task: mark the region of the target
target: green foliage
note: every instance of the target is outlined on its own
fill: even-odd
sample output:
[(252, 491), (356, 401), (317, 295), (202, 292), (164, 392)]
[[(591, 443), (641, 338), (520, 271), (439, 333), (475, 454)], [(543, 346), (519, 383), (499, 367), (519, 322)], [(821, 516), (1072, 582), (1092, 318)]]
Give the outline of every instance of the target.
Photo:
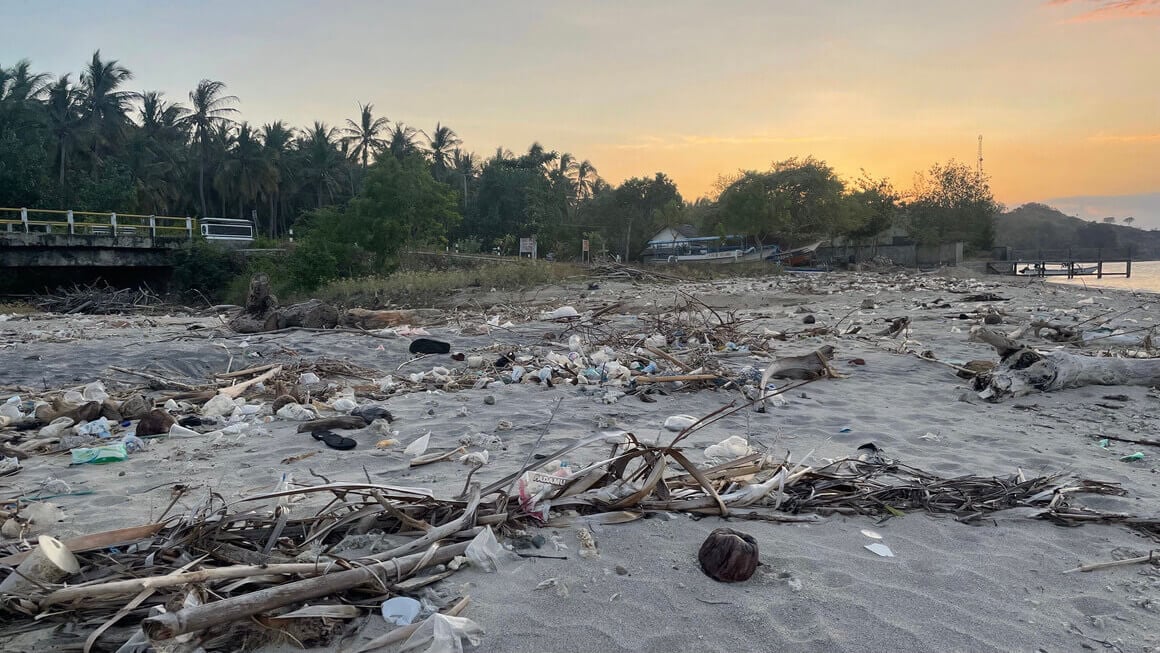
[(19, 133), (13, 129), (0, 130), (0, 206), (13, 207), (37, 207), (46, 183), (44, 175), (47, 159), (47, 155), (43, 144), (39, 138), (29, 138), (30, 132)]
[(237, 255), (226, 248), (198, 239), (189, 246), (176, 252), (173, 271), (170, 284), (170, 290), (181, 293), (186, 293), (196, 290), (207, 296), (220, 299), (226, 290), (243, 271), (243, 267)]
[(944, 164), (934, 164), (927, 173), (918, 176), (912, 194), (914, 199), (906, 205), (911, 236), (921, 244), (934, 244), (964, 240), (975, 251), (987, 251), (994, 242), (995, 218), (1002, 208), (994, 199), (985, 177), (981, 177), (967, 165), (951, 160)]
[(805, 159), (790, 159), (776, 163), (768, 173), (749, 171), (726, 187), (719, 199), (723, 225), (735, 233), (749, 234), (764, 243), (776, 239), (786, 243), (794, 243), (804, 239), (824, 236), (833, 237), (848, 231), (852, 214), (843, 197), (844, 185), (830, 166), (809, 156)]
[(344, 208), (324, 208), (309, 214), (302, 229), (303, 235), (294, 252), (288, 269), (295, 288), (310, 289), (330, 280), (391, 272), (397, 264), (397, 254), (404, 244), (443, 246), (448, 225), (455, 225), (459, 218), (455, 195), (446, 185), (436, 182), (421, 160), (411, 157), (401, 160), (388, 156), (379, 159), (368, 171), (362, 191)]

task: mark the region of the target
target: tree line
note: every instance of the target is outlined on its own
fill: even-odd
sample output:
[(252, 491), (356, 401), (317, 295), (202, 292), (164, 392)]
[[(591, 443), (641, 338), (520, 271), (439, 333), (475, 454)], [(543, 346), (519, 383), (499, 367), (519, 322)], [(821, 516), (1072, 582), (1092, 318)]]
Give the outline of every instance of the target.
[(260, 234), (280, 239), (293, 227), (300, 235), (317, 234), (302, 247), (313, 253), (311, 278), (390, 271), (397, 248), (406, 245), (515, 254), (520, 237), (537, 237), (540, 252), (571, 259), (579, 255), (581, 239), (589, 239), (595, 252), (635, 259), (661, 227), (693, 224), (705, 235), (744, 235), (750, 242), (791, 246), (817, 238), (869, 243), (891, 226), (902, 226), (919, 243), (965, 240), (976, 249), (990, 248), (998, 209), (984, 176), (953, 159), (918, 175), (912, 189), (902, 192), (883, 178), (841, 179), (827, 163), (810, 157), (777, 161), (767, 170), (742, 171), (718, 180), (714, 196), (687, 201), (665, 173), (631, 178), (615, 186), (603, 181), (592, 162), (534, 143), (518, 154), (502, 147), (484, 158), (467, 149), (453, 128), (440, 122), (428, 132), (388, 118), (366, 103), (340, 127), (319, 121), (299, 129), (279, 120), (258, 126), (240, 119), (239, 101), (220, 80), (201, 80), (184, 101), (173, 101), (157, 91), (131, 91), (132, 71), (96, 51), (77, 76), (36, 73), (27, 59), (0, 69), (0, 206), (105, 211), (162, 215), (256, 218)]

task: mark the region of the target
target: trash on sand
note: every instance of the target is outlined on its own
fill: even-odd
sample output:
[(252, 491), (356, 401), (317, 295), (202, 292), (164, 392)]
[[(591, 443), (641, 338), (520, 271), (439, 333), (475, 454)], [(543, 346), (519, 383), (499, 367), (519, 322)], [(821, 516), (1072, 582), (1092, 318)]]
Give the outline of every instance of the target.
[(198, 432), (180, 425), (181, 424), (173, 423), (167, 434), (171, 437), (200, 437), (202, 434)]
[(410, 343), (409, 349), (409, 353), (414, 354), (446, 354), (450, 353), (451, 347), (449, 343), (427, 338), (417, 338)]
[(381, 612), (384, 619), (388, 622), (397, 626), (410, 625), (419, 614), (421, 610), (421, 606), (420, 602), (410, 597), (396, 596), (381, 603)]
[(882, 557), (895, 557), (890, 548), (884, 544), (877, 542), (863, 546), (868, 550)]
[(878, 540), (882, 540), (882, 535), (872, 530), (867, 529), (863, 529), (859, 532), (865, 536), (871, 539)]
[(276, 415), (281, 418), (289, 420), (300, 421), (309, 421), (317, 418), (317, 414), (308, 408), (297, 403), (288, 403), (277, 410)]
[(209, 417), (221, 417), (231, 414), (235, 408), (235, 401), (230, 397), (223, 394), (217, 394), (204, 404), (201, 411), (201, 415)]
[(1140, 461), (1145, 459), (1145, 455), (1141, 452), (1135, 452), (1135, 453), (1125, 456), (1120, 459), (1122, 461), (1129, 462), (1133, 462)]
[(751, 451), (745, 438), (735, 435), (706, 448), (704, 454), (706, 458), (736, 459), (746, 455)]
[(579, 313), (573, 306), (563, 306), (561, 307), (549, 312), (544, 312), (540, 314), (540, 320), (555, 320), (579, 317)]
[(685, 430), (697, 422), (698, 418), (688, 415), (675, 415), (669, 417), (664, 421), (663, 426), (666, 430), (677, 432)]
[(74, 419), (67, 417), (60, 417), (55, 419), (48, 425), (40, 429), (38, 433), (38, 438), (60, 438), (74, 423)]
[(427, 449), (429, 444), (431, 433), (429, 430), (427, 433), (413, 441), (404, 449), (404, 454), (415, 456), (423, 454)]
[(128, 456), (124, 442), (120, 442), (112, 444), (89, 448), (75, 448), (70, 451), (71, 457), (71, 464), (102, 464), (127, 460)]
[(102, 417), (98, 419), (76, 427), (74, 430), (76, 434), (86, 436), (91, 436), (103, 438), (107, 438), (111, 437), (111, 426), (107, 418)]
[(299, 383), (305, 385), (317, 384), (321, 381), (320, 377), (312, 372), (305, 372), (299, 375)]
[(754, 573), (759, 563), (758, 543), (751, 535), (728, 528), (718, 528), (711, 532), (701, 546), (698, 555), (700, 565), (705, 574), (719, 582), (738, 582), (748, 580)]
[(346, 437), (328, 430), (316, 430), (311, 433), (313, 438), (322, 442), (332, 449), (341, 450), (348, 450), (353, 449), (357, 446), (357, 442), (353, 438)]
[(463, 639), (473, 646), (480, 645), (484, 634), (482, 627), (471, 619), (444, 615), (439, 613), (434, 613), (420, 624), (419, 628), (406, 640), (400, 649), (401, 652), (412, 651), (424, 651), (424, 653), (463, 653)]
[(495, 572), (498, 568), (500, 546), (492, 530), (490, 524), (474, 538), (466, 549), (465, 554), (474, 566), (485, 572)]

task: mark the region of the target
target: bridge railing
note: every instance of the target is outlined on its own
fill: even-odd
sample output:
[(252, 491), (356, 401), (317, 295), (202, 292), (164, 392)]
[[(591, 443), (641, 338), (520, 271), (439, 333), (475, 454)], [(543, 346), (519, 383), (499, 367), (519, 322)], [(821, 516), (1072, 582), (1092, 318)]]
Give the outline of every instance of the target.
[(31, 233), (49, 233), (75, 235), (114, 236), (147, 236), (153, 238), (186, 238), (191, 240), (198, 231), (198, 223), (196, 219), (185, 217), (90, 212), (82, 211), (0, 207), (0, 231)]

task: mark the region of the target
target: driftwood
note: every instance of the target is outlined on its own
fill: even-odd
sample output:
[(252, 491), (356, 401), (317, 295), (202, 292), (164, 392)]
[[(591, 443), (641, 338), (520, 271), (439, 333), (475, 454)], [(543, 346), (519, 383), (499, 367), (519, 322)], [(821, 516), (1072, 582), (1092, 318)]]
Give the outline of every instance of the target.
[(992, 329), (980, 328), (972, 331), (972, 339), (989, 344), (997, 350), (1001, 361), (993, 372), (975, 376), (974, 386), (982, 398), (995, 402), (1006, 398), (1026, 395), (1037, 391), (1046, 392), (1092, 385), (1134, 385), (1153, 386), (1160, 385), (1160, 358), (1148, 359), (1128, 359), (1082, 355), (1066, 351), (1040, 352)]
[(325, 430), (340, 429), (350, 430), (355, 429), (360, 429), (365, 427), (369, 424), (361, 417), (352, 415), (350, 416), (339, 416), (308, 421), (298, 425), (297, 432), (301, 433)]

